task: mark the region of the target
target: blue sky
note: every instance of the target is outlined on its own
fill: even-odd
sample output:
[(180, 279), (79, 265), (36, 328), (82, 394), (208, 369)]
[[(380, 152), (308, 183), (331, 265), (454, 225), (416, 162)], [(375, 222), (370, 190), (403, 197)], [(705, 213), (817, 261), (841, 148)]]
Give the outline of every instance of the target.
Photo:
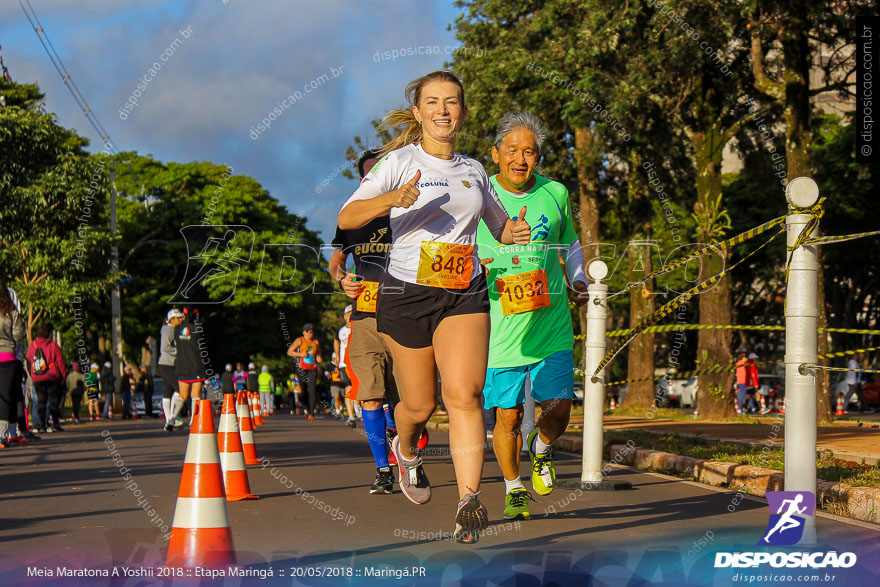
[[(337, 210), (357, 185), (338, 174), (353, 135), (373, 138), (370, 121), (403, 104), (405, 83), (452, 60), (446, 52), (459, 45), (448, 27), (459, 13), (451, 1), (319, 2), (220, 0), (134, 2), (129, 0), (29, 0), (72, 77), (120, 150), (135, 150), (163, 161), (210, 161), (231, 166), (236, 173), (251, 175), (294, 213), (306, 212), (309, 228), (319, 231), (326, 242), (332, 238)], [(92, 151), (100, 151), (101, 142), (65, 88), (16, 0), (0, 2), (0, 43), (5, 63), (16, 82), (37, 82), (47, 96), (47, 107), (65, 125), (92, 139)], [(254, 141), (251, 131), (278, 106), (282, 113)], [(427, 54), (377, 60), (377, 54), (410, 48)], [(150, 78), (127, 112), (119, 113), (145, 77)], [(329, 185), (317, 195), (315, 188), (329, 178)], [(156, 61), (162, 66), (154, 75), (149, 71)], [(291, 94), (297, 101), (279, 106)], [(317, 81), (326, 73), (330, 80)]]

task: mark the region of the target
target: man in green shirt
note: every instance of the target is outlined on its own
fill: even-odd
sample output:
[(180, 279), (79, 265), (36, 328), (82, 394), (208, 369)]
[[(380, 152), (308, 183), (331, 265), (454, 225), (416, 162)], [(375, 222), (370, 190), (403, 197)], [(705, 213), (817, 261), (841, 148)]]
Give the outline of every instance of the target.
[(546, 129), (536, 116), (520, 112), (509, 112), (501, 118), (492, 152), (493, 161), (499, 165), (500, 173), (490, 179), (502, 203), (513, 218), (525, 208), (532, 235), (529, 245), (498, 245), (482, 222), (478, 231), (479, 253), (488, 270), (491, 328), (488, 370), (483, 392), (487, 409), (496, 408), (496, 424), (493, 437), (495, 455), (503, 472), (506, 489), (505, 519), (528, 519), (528, 501), (532, 498), (519, 478), (519, 458), (522, 442), (520, 432), (527, 377), (531, 385), (531, 396), (541, 404), (542, 412), (535, 429), (526, 440), (530, 455), (533, 487), (538, 494), (547, 495), (555, 488), (555, 477), (550, 444), (564, 432), (569, 420), (574, 384), (573, 337), (566, 284), (560, 257), (565, 258), (565, 270), (578, 304), (586, 303), (588, 297), (581, 248), (574, 225), (567, 190), (562, 184), (532, 173), (540, 158), (540, 151), (546, 137)]

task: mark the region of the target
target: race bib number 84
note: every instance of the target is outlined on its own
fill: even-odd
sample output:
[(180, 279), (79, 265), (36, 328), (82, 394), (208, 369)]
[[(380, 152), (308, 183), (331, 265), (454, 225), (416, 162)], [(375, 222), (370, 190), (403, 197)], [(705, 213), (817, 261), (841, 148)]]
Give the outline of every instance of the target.
[(357, 299), (356, 304), (357, 310), (361, 312), (375, 313), (376, 312), (379, 282), (371, 281), (363, 281), (362, 283), (363, 289)]
[(498, 291), (503, 315), (505, 316), (533, 311), (550, 305), (546, 273), (544, 269), (530, 271), (516, 274), (496, 279), (496, 287)]
[(470, 284), (473, 266), (473, 247), (468, 245), (454, 244), (425, 241), (421, 245), (419, 263), (416, 282), (420, 284), (448, 289), (466, 289)]

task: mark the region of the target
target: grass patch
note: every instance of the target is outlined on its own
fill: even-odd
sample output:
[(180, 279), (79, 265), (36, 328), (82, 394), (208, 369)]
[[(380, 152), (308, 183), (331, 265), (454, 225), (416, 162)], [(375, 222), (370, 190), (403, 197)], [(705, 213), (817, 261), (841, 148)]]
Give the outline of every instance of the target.
[[(685, 437), (672, 433), (659, 434), (636, 430), (611, 430), (604, 433), (607, 441), (623, 443), (632, 440), (636, 446), (647, 449), (664, 451), (680, 455), (710, 460), (729, 462), (784, 471), (784, 453), (781, 445), (766, 452), (763, 447), (757, 447), (727, 443), (720, 443), (707, 439)], [(852, 485), (880, 488), (880, 467), (859, 464), (834, 458), (829, 450), (817, 457), (817, 477), (825, 481), (846, 483)]]
[[(627, 417), (638, 418), (665, 419), (683, 421), (694, 421), (692, 412), (683, 412), (679, 409), (665, 408), (659, 408), (653, 409), (620, 407), (613, 411), (605, 410), (605, 416)], [(767, 415), (764, 419), (751, 416), (736, 416), (724, 418), (703, 419), (701, 418), (697, 421), (725, 422), (751, 424), (766, 424), (768, 419), (774, 419), (776, 415), (772, 416)]]

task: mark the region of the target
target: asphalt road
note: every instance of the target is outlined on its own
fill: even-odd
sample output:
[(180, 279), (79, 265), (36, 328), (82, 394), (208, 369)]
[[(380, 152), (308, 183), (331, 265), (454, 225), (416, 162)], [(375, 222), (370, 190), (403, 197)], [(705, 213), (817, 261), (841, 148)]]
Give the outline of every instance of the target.
[[(433, 500), (422, 507), (411, 503), (400, 494), (378, 496), (367, 493), (376, 471), (362, 429), (352, 430), (326, 416), (312, 423), (286, 414), (269, 417), (256, 434), (257, 450), (265, 465), (248, 467), (251, 489), (261, 500), (228, 503), (238, 562), (256, 572), (273, 573), (268, 583), (257, 578), (224, 577), (226, 584), (361, 584), (377, 573), (392, 584), (584, 584), (590, 574), (597, 585), (664, 581), (668, 584), (732, 584), (733, 569), (714, 569), (714, 551), (754, 550), (768, 522), (766, 501), (663, 476), (613, 466), (609, 477), (632, 482), (633, 491), (580, 493), (560, 489), (532, 504), (532, 520), (516, 524), (502, 521), (504, 486), (495, 458), (488, 450), (481, 497), (490, 512), (491, 527), (476, 546), (457, 545), (450, 538), (457, 497), (446, 433), (433, 430), (425, 467), (434, 488)], [(158, 420), (70, 425), (64, 433), (43, 435), (42, 442), (1, 450), (0, 467), (0, 585), (94, 584), (95, 579), (45, 579), (33, 575), (41, 569), (102, 569), (143, 568), (155, 574), (164, 561), (167, 545), (161, 526), (172, 520), (188, 434), (184, 432), (164, 433)], [(858, 553), (859, 561), (842, 584), (880, 584), (880, 527), (822, 515), (816, 519), (821, 548)], [(557, 454), (558, 478), (579, 479), (580, 456)], [(159, 577), (119, 577), (99, 581), (129, 585), (163, 584)], [(136, 486), (124, 481), (118, 470), (127, 466)], [(404, 569), (421, 577), (395, 579)], [(517, 583), (505, 582), (516, 573)]]

